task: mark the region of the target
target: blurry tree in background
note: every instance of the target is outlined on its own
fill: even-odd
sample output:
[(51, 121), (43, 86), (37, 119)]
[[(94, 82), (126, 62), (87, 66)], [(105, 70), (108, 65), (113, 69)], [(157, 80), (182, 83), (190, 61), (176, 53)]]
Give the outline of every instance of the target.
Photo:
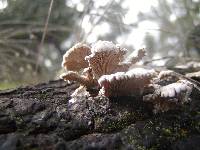
[[(0, 10), (0, 79), (0, 90), (6, 83), (6, 88), (13, 84), (34, 83), (45, 81), (55, 78), (57, 72), (61, 69), (60, 65), (62, 60), (62, 54), (76, 42), (86, 42), (89, 36), (93, 39), (94, 35), (90, 35), (94, 33), (98, 36), (96, 39), (101, 36), (95, 33), (95, 28), (99, 25), (105, 24), (109, 29), (109, 38), (106, 39), (115, 41), (115, 39), (119, 34), (120, 29), (124, 28), (117, 22), (122, 22), (122, 14), (126, 13), (121, 7), (122, 0), (116, 1), (112, 0), (102, 4), (100, 0), (98, 3), (93, 0), (80, 0), (76, 1), (72, 0), (54, 0), (46, 35), (43, 46), (40, 45), (49, 8), (51, 0), (0, 0), (1, 6), (6, 6), (4, 9)], [(88, 23), (84, 27), (84, 22)], [(87, 28), (89, 24), (90, 28)]]
[[(200, 24), (200, 1), (198, 0), (160, 0), (158, 1), (158, 5), (157, 7), (153, 7), (151, 8), (151, 12), (147, 13), (141, 13), (138, 15), (139, 21), (144, 21), (146, 20), (156, 22), (159, 26), (159, 36), (156, 40), (150, 35), (148, 33), (145, 39), (148, 50), (150, 50), (149, 53), (151, 53), (155, 54), (155, 49), (157, 53), (158, 53), (162, 56), (174, 56), (178, 54), (182, 55), (183, 56), (190, 56), (191, 52), (189, 45), (187, 47), (186, 45), (188, 38), (189, 34), (194, 30), (195, 26), (196, 25)], [(195, 34), (192, 35), (195, 36)]]
[(200, 56), (200, 24), (194, 27), (194, 28), (189, 34), (187, 38), (186, 44), (186, 48), (188, 51), (192, 51), (193, 50), (197, 51)]
[[(150, 60), (159, 53), (159, 57), (166, 56), (174, 56), (178, 54), (185, 56), (189, 56), (193, 50), (199, 50), (199, 42), (200, 6), (200, 0), (159, 0), (155, 2), (159, 5), (152, 7), (150, 12), (146, 13), (142, 12), (138, 14), (138, 21), (133, 20), (135, 15), (137, 19), (137, 14), (131, 14), (127, 21), (132, 23), (127, 23), (125, 17), (130, 6), (137, 5), (136, 1), (122, 0), (53, 0), (53, 5), (44, 42), (41, 46), (42, 38), (51, 0), (0, 0), (0, 90), (6, 83), (6, 88), (13, 84), (22, 84), (35, 83), (54, 79), (61, 68), (62, 55), (68, 49), (77, 42), (81, 42), (92, 43), (98, 40), (107, 40), (122, 44), (129, 47), (134, 48), (134, 44), (139, 44), (137, 38), (142, 37), (140, 32), (135, 32), (139, 24), (144, 21), (154, 22), (159, 25), (159, 29), (155, 29), (160, 33), (158, 37), (154, 35), (149, 31), (143, 39), (148, 51), (148, 55)], [(132, 35), (136, 35), (134, 39)], [(129, 5), (122, 5), (125, 3)]]
[[(128, 9), (122, 7), (122, 5), (125, 0), (115, 0), (105, 1), (98, 0), (100, 1), (90, 0), (82, 0), (76, 5), (80, 6), (81, 2), (83, 6), (83, 13), (82, 13), (80, 21), (78, 25), (79, 31), (76, 35), (78, 35), (77, 39), (80, 41), (92, 43), (98, 40), (107, 40), (111, 41), (116, 42), (116, 38), (126, 33), (131, 30), (131, 29), (126, 26), (123, 22), (123, 18), (126, 13), (127, 13)], [(73, 2), (73, 0), (70, 1)]]
[[(22, 82), (34, 83), (34, 82), (52, 78), (55, 75), (54, 70), (58, 69), (58, 60), (61, 56), (60, 42), (67, 38), (71, 32), (71, 27), (75, 22), (73, 16), (78, 12), (72, 8), (67, 7), (65, 4), (65, 0), (56, 0), (53, 6), (53, 10), (50, 18), (47, 32), (44, 44), (42, 47), (39, 47), (41, 39), (43, 32), (44, 26), (48, 11), (50, 2), (49, 0), (36, 0), (32, 1), (16, 0), (8, 0), (7, 2), (8, 6), (0, 12), (0, 67), (1, 68), (0, 77), (1, 81), (13, 82), (13, 83), (17, 82), (21, 83)], [(37, 73), (35, 70), (39, 51), (41, 51), (41, 55), (42, 59), (40, 59), (38, 70)]]

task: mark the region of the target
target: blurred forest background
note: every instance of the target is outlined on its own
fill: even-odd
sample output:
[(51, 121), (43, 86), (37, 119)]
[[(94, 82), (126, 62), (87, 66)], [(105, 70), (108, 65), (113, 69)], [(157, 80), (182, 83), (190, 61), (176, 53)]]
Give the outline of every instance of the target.
[[(200, 60), (200, 0), (155, 0), (149, 1), (141, 0), (140, 2), (127, 0), (0, 0), (0, 89), (12, 88), (21, 85), (34, 84), (58, 78), (61, 67), (62, 55), (72, 46), (77, 42), (93, 43), (97, 40), (108, 40), (123, 45), (131, 51), (140, 48), (145, 45), (148, 55), (145, 60), (149, 65), (166, 66), (175, 66), (179, 64), (183, 64), (188, 62)], [(47, 23), (48, 14), (50, 15), (44, 38), (45, 23)], [(51, 3), (52, 4), (51, 13), (49, 10)]]

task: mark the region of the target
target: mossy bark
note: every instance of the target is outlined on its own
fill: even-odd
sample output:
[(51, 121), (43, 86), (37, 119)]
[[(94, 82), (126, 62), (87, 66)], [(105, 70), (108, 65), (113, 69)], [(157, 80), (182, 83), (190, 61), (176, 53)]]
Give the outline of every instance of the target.
[(0, 91), (0, 149), (9, 150), (20, 149), (71, 149), (140, 149), (171, 149), (176, 150), (199, 149), (200, 145), (200, 95), (198, 91), (194, 90), (192, 94), (190, 103), (176, 110), (165, 112), (166, 113), (153, 114), (151, 105), (143, 102), (140, 97), (122, 97), (109, 99), (102, 97), (89, 98), (84, 96), (76, 99), (75, 103), (72, 104), (68, 102), (71, 94), (79, 85), (74, 83), (68, 84), (60, 80), (29, 87), (19, 88), (14, 90)]

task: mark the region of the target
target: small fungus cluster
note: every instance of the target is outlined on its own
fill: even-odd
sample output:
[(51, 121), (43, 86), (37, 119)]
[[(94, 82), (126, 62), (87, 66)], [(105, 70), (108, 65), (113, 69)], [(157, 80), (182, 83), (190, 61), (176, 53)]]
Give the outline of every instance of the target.
[[(124, 58), (127, 53), (127, 49), (119, 47), (120, 46), (108, 41), (98, 41), (91, 46), (91, 47), (85, 44), (79, 43), (71, 48), (64, 54), (63, 59), (62, 66), (67, 71), (60, 76), (63, 80), (76, 81), (80, 83), (80, 87), (71, 95), (74, 97), (80, 94), (85, 94), (93, 97), (98, 95), (102, 95), (107, 97), (128, 96), (142, 96), (143, 101), (152, 103), (154, 107), (154, 113), (167, 111), (170, 109), (176, 108), (176, 106), (181, 105), (189, 101), (189, 96), (193, 88), (193, 84), (187, 80), (183, 80), (172, 71), (155, 71), (154, 69), (134, 68), (133, 65), (141, 60), (145, 55), (145, 49), (139, 49), (134, 56), (133, 54), (128, 59)], [(169, 83), (169, 76), (175, 76), (176, 78), (175, 82)]]

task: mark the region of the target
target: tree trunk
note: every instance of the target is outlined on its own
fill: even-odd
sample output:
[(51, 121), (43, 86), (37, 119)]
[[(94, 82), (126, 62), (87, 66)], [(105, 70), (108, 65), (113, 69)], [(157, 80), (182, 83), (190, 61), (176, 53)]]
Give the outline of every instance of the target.
[(73, 103), (69, 103), (71, 93), (80, 85), (74, 83), (68, 84), (59, 80), (34, 86), (15, 89), (0, 92), (0, 150), (31, 149), (53, 149), (61, 150), (68, 149), (124, 149), (172, 149), (176, 150), (199, 149), (200, 145), (200, 112), (200, 97), (198, 91), (194, 91), (192, 95), (192, 102), (179, 109), (154, 115), (151, 110), (151, 106), (141, 101), (139, 97), (124, 97), (107, 99), (103, 97), (80, 97)]

